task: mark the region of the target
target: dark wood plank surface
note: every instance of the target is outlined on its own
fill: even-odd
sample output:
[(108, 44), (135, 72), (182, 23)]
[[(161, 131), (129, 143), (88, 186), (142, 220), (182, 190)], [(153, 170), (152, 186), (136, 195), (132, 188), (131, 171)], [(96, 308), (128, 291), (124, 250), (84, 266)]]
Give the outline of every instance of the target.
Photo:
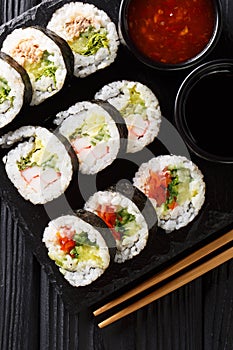
[[(180, 289), (106, 328), (101, 330), (97, 327), (96, 322), (88, 308), (77, 315), (70, 315), (66, 310), (60, 297), (35, 258), (31, 252), (29, 243), (24, 239), (23, 231), (18, 227), (17, 219), (13, 218), (11, 209), (1, 200), (0, 239), (0, 350), (28, 349), (89, 350), (158, 350), (233, 350), (233, 261), (226, 263), (214, 270)], [(4, 23), (14, 17), (41, 2), (32, 0), (21, 1), (12, 0), (0, 0), (0, 22)], [(230, 2), (224, 1), (225, 11), (227, 11)]]

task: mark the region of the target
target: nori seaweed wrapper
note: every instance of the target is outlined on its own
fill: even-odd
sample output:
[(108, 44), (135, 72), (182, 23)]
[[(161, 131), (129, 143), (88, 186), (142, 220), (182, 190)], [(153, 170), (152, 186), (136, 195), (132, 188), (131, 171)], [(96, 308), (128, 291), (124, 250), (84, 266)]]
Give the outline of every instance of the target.
[(32, 97), (32, 87), (29, 76), (25, 69), (12, 57), (4, 52), (0, 51), (0, 59), (4, 60), (6, 62), (12, 67), (19, 73), (21, 77), (25, 87), (23, 100), (24, 104), (24, 106), (23, 107), (30, 104)]

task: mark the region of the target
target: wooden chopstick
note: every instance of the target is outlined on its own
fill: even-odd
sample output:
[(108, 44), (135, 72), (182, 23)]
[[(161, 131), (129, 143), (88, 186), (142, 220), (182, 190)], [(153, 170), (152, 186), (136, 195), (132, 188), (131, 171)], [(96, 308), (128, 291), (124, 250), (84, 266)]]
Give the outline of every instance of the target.
[(141, 308), (158, 299), (177, 289), (186, 284), (197, 278), (216, 267), (233, 258), (233, 247), (223, 252), (207, 261), (194, 268), (180, 276), (169, 282), (155, 291), (136, 302), (125, 308), (113, 315), (98, 324), (99, 328), (102, 328)]
[(150, 278), (126, 293), (119, 297), (114, 300), (107, 303), (93, 312), (95, 316), (99, 315), (131, 298), (136, 295), (163, 281), (194, 263), (205, 257), (211, 253), (222, 247), (233, 240), (233, 229), (227, 233), (210, 243), (204, 246), (178, 262), (161, 271), (161, 272)]

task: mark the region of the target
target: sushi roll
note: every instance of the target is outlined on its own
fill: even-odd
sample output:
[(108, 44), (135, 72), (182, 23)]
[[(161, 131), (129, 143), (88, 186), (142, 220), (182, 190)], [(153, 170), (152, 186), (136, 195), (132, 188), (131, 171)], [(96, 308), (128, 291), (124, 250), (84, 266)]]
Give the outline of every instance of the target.
[(113, 63), (116, 57), (119, 44), (119, 40), (115, 24), (111, 20), (107, 14), (92, 4), (80, 2), (72, 2), (64, 5), (55, 11), (52, 16), (47, 25), (47, 28), (53, 31), (67, 41), (73, 52), (75, 61), (74, 68), (74, 76), (82, 78), (108, 66)]
[[(118, 188), (113, 186), (107, 190), (94, 193), (86, 202), (84, 208), (98, 215), (102, 219), (103, 219), (110, 229), (116, 242), (116, 248), (115, 263), (122, 263), (138, 255), (145, 247), (147, 243), (149, 235), (149, 227), (145, 218), (133, 200), (133, 195), (131, 196), (132, 192), (125, 188), (120, 187)], [(154, 216), (149, 219), (153, 219), (153, 229), (156, 229), (156, 214), (154, 210)]]
[(65, 41), (54, 33), (39, 26), (30, 26), (32, 27), (18, 28), (13, 30), (4, 40), (2, 46), (2, 51), (6, 53), (16, 60), (28, 73), (32, 85), (33, 93), (31, 103), (31, 105), (38, 105), (61, 90), (64, 85), (67, 78), (73, 74), (73, 68), (74, 58), (71, 50)]
[(152, 142), (157, 136), (159, 132), (161, 121), (161, 114), (159, 102), (152, 90), (142, 83), (134, 81), (123, 80), (121, 81), (114, 81), (102, 87), (95, 95), (95, 99), (99, 99), (107, 101), (113, 105), (121, 114), (127, 124), (128, 132), (128, 140), (127, 153), (133, 153), (139, 151)]
[(2, 128), (6, 125), (10, 123), (22, 110), (24, 106), (28, 105), (31, 101), (32, 97), (32, 88), (29, 77), (25, 70), (10, 56), (0, 51), (0, 128)]
[(195, 218), (199, 212), (205, 200), (205, 184), (203, 175), (199, 168), (190, 160), (183, 156), (171, 155), (162, 155), (151, 159), (147, 162), (142, 164), (137, 171), (132, 183), (148, 196), (153, 204), (158, 216), (158, 226), (169, 232), (173, 231), (185, 226)]
[[(48, 202), (64, 193), (71, 180), (73, 171), (71, 159), (65, 147), (53, 133), (42, 127), (36, 127), (30, 126), (28, 127), (23, 127), (13, 132), (3, 136), (0, 140), (1, 144), (9, 147), (17, 142), (17, 146), (9, 151), (3, 159), (7, 176), (18, 190), (22, 197), (34, 204), (43, 204)], [(28, 141), (23, 141), (23, 138), (28, 138)]]
[(109, 107), (106, 107), (106, 103), (86, 101), (79, 102), (69, 108), (68, 110), (58, 113), (54, 121), (55, 124), (59, 125), (59, 131), (70, 143), (77, 156), (79, 163), (79, 169), (81, 173), (91, 175), (95, 174), (102, 170), (112, 163), (116, 158), (120, 150), (126, 147), (127, 137), (127, 129), (123, 120), (117, 110), (107, 103)]
[[(50, 259), (54, 260), (60, 271), (71, 285), (75, 287), (85, 286), (90, 284), (102, 275), (109, 266), (114, 255), (113, 247), (109, 249), (108, 245), (104, 238), (96, 220), (97, 217), (92, 213), (87, 213), (83, 212), (76, 215), (63, 215), (49, 222), (44, 231), (42, 241), (48, 250), (48, 255)], [(93, 226), (88, 221), (96, 222)]]

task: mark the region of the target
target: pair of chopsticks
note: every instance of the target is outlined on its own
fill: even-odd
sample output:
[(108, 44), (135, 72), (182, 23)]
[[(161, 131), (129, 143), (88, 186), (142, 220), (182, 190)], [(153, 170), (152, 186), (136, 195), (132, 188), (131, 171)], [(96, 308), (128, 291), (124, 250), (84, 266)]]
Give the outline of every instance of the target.
[[(116, 321), (137, 310), (160, 298), (179, 288), (229, 260), (233, 258), (233, 247), (223, 249), (213, 257), (209, 257), (206, 261), (169, 281), (149, 294), (143, 297), (139, 300), (126, 307), (99, 323), (98, 326), (101, 328), (105, 327)], [(97, 316), (115, 307), (146, 290), (165, 280), (204, 258), (221, 248), (223, 248), (228, 244), (233, 241), (233, 229), (219, 238), (197, 250), (186, 257), (168, 267), (129, 291), (114, 300), (107, 303), (93, 312), (95, 316)]]

